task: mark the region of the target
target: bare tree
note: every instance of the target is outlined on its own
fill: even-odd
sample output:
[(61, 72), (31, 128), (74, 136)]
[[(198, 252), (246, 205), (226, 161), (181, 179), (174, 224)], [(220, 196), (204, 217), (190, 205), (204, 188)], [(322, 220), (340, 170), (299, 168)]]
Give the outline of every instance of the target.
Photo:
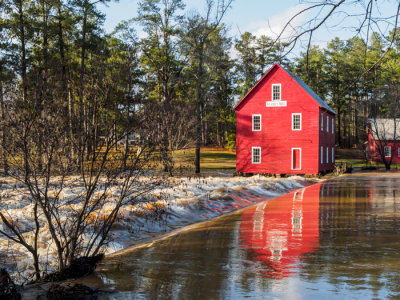
[[(380, 119), (376, 118), (372, 119), (369, 119), (368, 125), (368, 129), (372, 135), (376, 153), (378, 157), (376, 157), (384, 163), (386, 170), (390, 170), (391, 165), (395, 154), (399, 149), (400, 141), (400, 120), (395, 118), (389, 119)], [(373, 153), (370, 153), (370, 157), (374, 159)]]
[[(29, 190), (30, 203), (26, 210), (26, 220), (21, 219), (9, 212), (6, 206), (1, 204), (0, 216), (2, 223), (0, 234), (26, 249), (32, 256), (36, 279), (40, 278), (49, 263), (44, 256), (40, 255), (40, 247), (46, 247), (48, 252), (53, 252), (59, 269), (63, 269), (79, 256), (93, 256), (101, 252), (110, 240), (109, 232), (119, 215), (120, 208), (127, 203), (135, 203), (138, 197), (153, 187), (151, 180), (142, 185), (138, 179), (144, 168), (151, 167), (148, 163), (154, 146), (151, 138), (141, 143), (134, 144), (125, 155), (125, 159), (111, 152), (115, 141), (123, 139), (131, 131), (125, 130), (116, 133), (113, 129), (113, 122), (103, 118), (101, 126), (104, 138), (89, 155), (87, 160), (87, 150), (83, 147), (79, 148), (80, 175), (73, 175), (69, 159), (68, 141), (63, 138), (67, 125), (62, 122), (62, 107), (56, 103), (47, 105), (46, 115), (39, 116), (33, 111), (17, 106), (17, 100), (9, 116), (8, 132), (13, 138), (4, 149), (10, 158), (9, 163), (11, 176)], [(73, 186), (81, 186), (81, 193), (68, 197), (68, 190)], [(41, 143), (41, 168), (39, 164), (38, 143)], [(144, 121), (137, 118), (137, 126), (145, 128)], [(38, 136), (46, 136), (40, 142)], [(21, 225), (28, 220), (28, 225)], [(47, 238), (51, 239), (44, 243)]]

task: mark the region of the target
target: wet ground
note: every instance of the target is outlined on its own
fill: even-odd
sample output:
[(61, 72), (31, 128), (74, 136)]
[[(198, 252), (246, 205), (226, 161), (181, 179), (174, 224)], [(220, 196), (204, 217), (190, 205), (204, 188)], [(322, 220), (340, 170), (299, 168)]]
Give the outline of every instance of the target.
[(288, 194), (192, 227), (148, 244), (106, 259), (96, 274), (79, 282), (102, 290), (101, 299), (241, 299), (246, 297), (256, 299), (400, 299), (400, 173), (369, 173), (342, 177), (307, 187)]

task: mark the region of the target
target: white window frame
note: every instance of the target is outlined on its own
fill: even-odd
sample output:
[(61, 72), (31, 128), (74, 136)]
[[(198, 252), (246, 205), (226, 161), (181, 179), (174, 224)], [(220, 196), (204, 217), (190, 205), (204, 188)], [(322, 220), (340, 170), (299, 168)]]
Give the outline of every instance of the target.
[(323, 164), (323, 154), (324, 150), (323, 152), (323, 146), (321, 146), (320, 149), (320, 164)]
[(334, 147), (332, 147), (332, 163), (334, 163)]
[[(280, 83), (278, 84), (272, 84), (271, 91), (271, 97), (272, 101), (281, 101), (282, 99), (282, 92), (281, 85)], [(274, 99), (274, 88), (275, 86), (279, 86), (279, 99)]]
[[(392, 155), (391, 150), (391, 146), (384, 146), (384, 156), (387, 157), (391, 157), (391, 153)], [(387, 155), (387, 153), (386, 149), (389, 149), (389, 155)]]
[[(253, 114), (252, 117), (252, 131), (261, 131), (262, 125), (262, 118), (261, 114)], [(254, 119), (255, 117), (259, 117), (260, 119), (260, 127), (259, 129), (255, 129), (254, 126)]]
[(321, 131), (325, 130), (324, 129), (324, 120), (322, 112), (321, 114)]
[(326, 147), (326, 161), (327, 165), (329, 162), (329, 149), (330, 148)]
[(329, 117), (327, 114), (327, 121), (326, 128), (326, 132), (329, 133)]
[[(253, 147), (252, 148), (251, 156), (252, 158), (252, 164), (261, 164), (261, 147), (257, 146)], [(259, 162), (255, 162), (254, 159), (254, 150), (255, 150), (258, 149), (259, 151)]]
[[(292, 148), (291, 151), (291, 170), (301, 170), (302, 166), (302, 149), (300, 148)], [(300, 168), (296, 169), (293, 168), (293, 158), (294, 150), (300, 150)]]
[[(301, 131), (302, 129), (302, 113), (292, 113), (292, 131)], [(294, 117), (296, 116), (300, 116), (300, 128), (296, 129), (294, 127)]]
[(332, 117), (332, 124), (331, 128), (332, 130), (332, 134), (334, 134), (334, 125), (335, 125), (334, 121), (335, 121), (334, 117)]

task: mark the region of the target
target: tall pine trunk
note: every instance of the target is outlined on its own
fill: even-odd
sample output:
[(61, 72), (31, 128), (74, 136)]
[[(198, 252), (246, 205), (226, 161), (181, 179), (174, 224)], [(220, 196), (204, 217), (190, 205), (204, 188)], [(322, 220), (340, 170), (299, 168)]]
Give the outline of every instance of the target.
[(204, 43), (201, 43), (199, 50), (199, 61), (197, 75), (196, 98), (197, 109), (196, 114), (196, 139), (195, 160), (195, 173), (200, 173), (200, 149), (202, 142), (202, 90), (203, 68), (203, 59)]
[(19, 24), (20, 46), (20, 52), (21, 66), (20, 70), (22, 82), (23, 96), (23, 102), (27, 101), (27, 76), (26, 78), (27, 70), (26, 51), (25, 30), (25, 22), (23, 5), (24, 1), (23, 0), (19, 0), (18, 5)]
[(67, 130), (66, 135), (69, 140), (68, 144), (69, 146), (69, 151), (70, 159), (74, 161), (73, 126), (73, 111), (71, 93), (70, 94), (68, 83), (67, 66), (65, 54), (65, 48), (63, 32), (64, 28), (63, 29), (62, 1), (59, 1), (57, 9), (58, 24), (58, 43), (61, 63), (62, 81), (62, 95), (64, 103), (67, 107), (67, 121), (66, 126)]
[(5, 175), (8, 175), (9, 168), (8, 167), (7, 154), (6, 150), (7, 142), (7, 134), (5, 111), (4, 95), (3, 90), (3, 84), (0, 80), (0, 99), (1, 119), (1, 130), (2, 134), (1, 138), (2, 152), (2, 162), (3, 168)]
[(82, 34), (81, 41), (81, 52), (80, 71), (80, 75), (79, 98), (79, 136), (80, 134), (79, 141), (79, 148), (78, 152), (82, 155), (79, 155), (79, 165), (82, 165), (82, 159), (84, 159), (84, 154), (85, 132), (86, 129), (84, 125), (84, 95), (85, 73), (85, 66), (86, 44), (87, 22), (88, 7), (89, 3), (85, 0), (83, 6)]

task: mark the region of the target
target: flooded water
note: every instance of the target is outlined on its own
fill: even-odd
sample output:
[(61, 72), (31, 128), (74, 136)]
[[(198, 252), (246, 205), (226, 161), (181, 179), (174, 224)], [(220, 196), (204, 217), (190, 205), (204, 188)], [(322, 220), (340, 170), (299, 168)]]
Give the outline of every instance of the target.
[(244, 298), (263, 299), (400, 299), (400, 176), (388, 172), (344, 177), (311, 186), (199, 225), (144, 246), (107, 259), (100, 267), (96, 275), (86, 278), (83, 282), (107, 292), (101, 292), (102, 299), (240, 299)]

